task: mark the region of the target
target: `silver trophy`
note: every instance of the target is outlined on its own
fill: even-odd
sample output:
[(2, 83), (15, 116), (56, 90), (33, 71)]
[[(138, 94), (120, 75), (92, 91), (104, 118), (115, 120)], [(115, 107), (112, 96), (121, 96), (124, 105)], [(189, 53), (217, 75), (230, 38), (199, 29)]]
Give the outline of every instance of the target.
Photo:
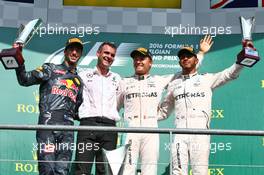
[(14, 41), (20, 46), (17, 48), (3, 49), (0, 53), (0, 58), (6, 70), (7, 69), (15, 69), (24, 64), (24, 60), (21, 52), (23, 47), (25, 47), (25, 46), (33, 36), (34, 35), (36, 31), (42, 23), (42, 20), (40, 19), (34, 19), (29, 22), (24, 26), (25, 25), (21, 25), (18, 31), (18, 36), (16, 40)]
[(257, 51), (254, 47), (252, 41), (252, 34), (254, 29), (255, 23), (255, 17), (252, 17), (248, 19), (243, 18), (245, 17), (240, 17), (241, 29), (243, 37), (242, 40), (243, 49), (241, 51), (237, 56), (237, 63), (248, 67), (251, 67), (259, 61), (260, 59), (259, 55)]
[(106, 175), (123, 175), (124, 164), (126, 159), (127, 154), (130, 144), (126, 144), (126, 145), (120, 147), (116, 149), (110, 151), (103, 149), (103, 153), (104, 163), (106, 171)]

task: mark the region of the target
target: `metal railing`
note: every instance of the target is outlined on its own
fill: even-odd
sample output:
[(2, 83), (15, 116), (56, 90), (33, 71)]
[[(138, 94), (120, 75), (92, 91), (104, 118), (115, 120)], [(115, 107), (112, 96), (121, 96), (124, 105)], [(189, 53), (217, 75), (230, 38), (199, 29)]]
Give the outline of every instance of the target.
[(236, 130), (214, 129), (190, 129), (168, 128), (136, 127), (131, 127), (127, 128), (123, 127), (119, 127), (89, 126), (76, 126), (54, 125), (9, 125), (11, 124), (3, 125), (4, 124), (0, 125), (0, 130), (47, 130), (68, 131), (107, 131), (116, 132), (137, 133), (150, 133), (171, 134), (187, 134), (208, 135), (225, 135), (246, 136), (264, 136), (264, 131), (262, 130)]
[[(223, 135), (244, 136), (264, 136), (264, 131), (262, 130), (238, 130), (216, 129), (189, 129), (181, 128), (183, 129), (175, 128), (163, 128), (141, 127), (131, 127), (127, 128), (125, 127), (121, 127), (89, 126), (76, 126), (54, 125), (23, 125), (1, 124), (0, 126), (0, 130), (45, 130), (66, 131), (107, 131), (111, 132), (132, 133), (152, 133), (165, 134), (169, 134), (170, 145), (172, 146), (173, 140), (173, 134), (182, 134), (203, 135)], [(172, 156), (171, 156), (170, 157), (170, 172), (172, 172)], [(170, 149), (170, 156), (171, 152), (172, 149)], [(259, 166), (262, 167), (264, 166)]]

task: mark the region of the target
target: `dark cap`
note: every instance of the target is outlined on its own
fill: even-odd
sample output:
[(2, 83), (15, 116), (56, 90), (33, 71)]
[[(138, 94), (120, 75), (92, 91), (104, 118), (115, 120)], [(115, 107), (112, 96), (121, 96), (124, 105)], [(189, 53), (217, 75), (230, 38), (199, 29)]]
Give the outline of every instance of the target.
[(152, 59), (152, 55), (149, 51), (148, 49), (144, 48), (137, 48), (137, 49), (132, 51), (130, 55), (132, 58), (135, 58), (136, 55), (140, 55), (150, 57), (148, 58)]
[(75, 45), (79, 45), (82, 50), (83, 50), (83, 42), (78, 38), (69, 38), (71, 39), (67, 39), (69, 40), (67, 41), (65, 46), (65, 50), (70, 46)]
[(197, 57), (196, 53), (193, 47), (182, 47), (178, 52), (178, 54), (177, 54), (179, 58), (183, 55), (184, 55), (190, 56), (188, 55), (193, 56)]

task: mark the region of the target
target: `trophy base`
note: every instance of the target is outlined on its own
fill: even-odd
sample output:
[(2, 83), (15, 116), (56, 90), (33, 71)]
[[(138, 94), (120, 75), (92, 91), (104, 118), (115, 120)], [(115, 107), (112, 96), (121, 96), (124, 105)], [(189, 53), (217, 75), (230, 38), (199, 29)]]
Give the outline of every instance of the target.
[(255, 50), (251, 48), (244, 48), (237, 56), (237, 62), (235, 63), (248, 67), (253, 67), (260, 59), (259, 55), (258, 57), (258, 52)]
[(3, 64), (6, 70), (7, 69), (15, 69), (22, 65), (23, 65), (24, 61), (22, 54), (19, 48), (12, 48), (8, 49), (3, 49), (0, 53), (0, 57), (1, 61)]

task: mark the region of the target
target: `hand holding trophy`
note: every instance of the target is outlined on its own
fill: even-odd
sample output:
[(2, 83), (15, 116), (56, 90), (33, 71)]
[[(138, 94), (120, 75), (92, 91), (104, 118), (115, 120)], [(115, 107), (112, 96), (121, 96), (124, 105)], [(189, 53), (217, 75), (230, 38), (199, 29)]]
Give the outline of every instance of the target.
[(35, 32), (42, 23), (42, 20), (40, 19), (34, 19), (27, 23), (25, 26), (21, 25), (18, 32), (18, 36), (14, 43), (13, 48), (7, 49), (3, 49), (0, 53), (0, 58), (6, 70), (7, 69), (15, 69), (22, 65), (23, 65), (24, 61), (22, 54), (22, 49), (29, 41), (33, 36), (35, 33)]
[(241, 52), (237, 55), (237, 64), (243, 65), (249, 67), (251, 67), (259, 61), (260, 59), (259, 55), (256, 49), (254, 48), (252, 40), (252, 34), (255, 23), (255, 18), (253, 17), (246, 19), (244, 17), (240, 17), (241, 29), (243, 36), (242, 42), (243, 48)]

